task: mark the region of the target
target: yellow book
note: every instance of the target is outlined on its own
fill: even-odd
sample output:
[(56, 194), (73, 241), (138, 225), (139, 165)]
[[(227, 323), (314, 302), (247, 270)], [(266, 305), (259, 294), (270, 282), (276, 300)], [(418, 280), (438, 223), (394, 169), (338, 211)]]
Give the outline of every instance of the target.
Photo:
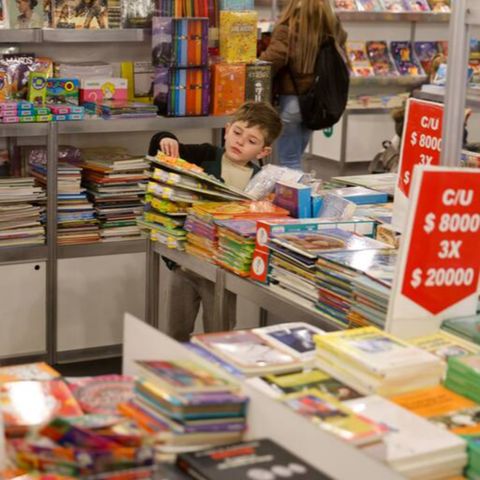
[(476, 354), (480, 353), (480, 347), (456, 336), (443, 331), (440, 331), (432, 335), (424, 336), (412, 339), (408, 342), (447, 361), (449, 356), (456, 356)]
[(255, 62), (257, 50), (257, 33), (258, 13), (255, 11), (220, 11), (220, 54), (224, 61), (228, 63), (248, 63)]
[(284, 396), (283, 402), (298, 413), (324, 429), (355, 445), (363, 445), (379, 441), (385, 432), (385, 428), (374, 422), (355, 413), (331, 395), (319, 391), (315, 389), (312, 389)]
[(140, 102), (149, 104), (153, 104), (153, 86), (154, 68), (150, 62), (121, 62), (121, 77), (128, 80), (128, 99), (131, 101)]
[(418, 348), (400, 340), (375, 327), (363, 327), (354, 329), (329, 333), (314, 337), (318, 350), (326, 350), (332, 354), (340, 360), (350, 362), (356, 367), (364, 370), (380, 378), (390, 375), (398, 375), (410, 372), (412, 367), (416, 367), (420, 365), (424, 368), (440, 369), (441, 363), (438, 358)]
[(474, 402), (439, 385), (439, 386), (418, 390), (404, 394), (391, 397), (390, 400), (404, 408), (418, 415), (426, 418), (430, 421), (457, 434), (475, 434), (480, 433), (480, 406)]

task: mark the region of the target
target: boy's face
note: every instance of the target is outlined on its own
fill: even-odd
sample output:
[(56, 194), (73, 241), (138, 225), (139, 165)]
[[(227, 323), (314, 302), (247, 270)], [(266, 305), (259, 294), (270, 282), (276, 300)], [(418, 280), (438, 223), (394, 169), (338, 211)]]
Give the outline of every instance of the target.
[(225, 128), (225, 150), (226, 154), (231, 161), (238, 164), (245, 165), (249, 162), (254, 160), (263, 158), (271, 153), (271, 147), (265, 145), (265, 136), (262, 130), (256, 126), (247, 126), (246, 122), (239, 121), (231, 124), (227, 124)]

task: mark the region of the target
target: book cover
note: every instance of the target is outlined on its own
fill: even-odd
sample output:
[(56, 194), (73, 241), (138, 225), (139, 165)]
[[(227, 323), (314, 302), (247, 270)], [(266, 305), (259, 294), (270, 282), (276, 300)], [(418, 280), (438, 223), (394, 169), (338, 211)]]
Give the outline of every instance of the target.
[(301, 368), (302, 363), (289, 354), (275, 347), (267, 342), (263, 338), (250, 331), (240, 330), (238, 331), (197, 335), (193, 337), (192, 342), (197, 343), (206, 348), (227, 361), (246, 374), (251, 373), (266, 373), (278, 371), (292, 371)]
[(463, 340), (455, 335), (451, 335), (443, 331), (434, 334), (416, 338), (409, 340), (410, 343), (439, 357), (446, 361), (451, 357), (472, 355), (480, 353), (480, 346), (474, 344)]
[(61, 376), (60, 372), (57, 371), (44, 362), (25, 364), (0, 367), (0, 383), (24, 380), (35, 380), (39, 381), (46, 380), (52, 380)]
[(367, 54), (369, 58), (373, 68), (375, 75), (382, 76), (395, 76), (399, 74), (396, 70), (391, 58), (387, 43), (384, 41), (367, 41), (366, 44)]
[(58, 104), (63, 105), (79, 105), (79, 86), (80, 84), (78, 79), (68, 78), (48, 78), (46, 84), (46, 103), (54, 105)]
[(354, 76), (361, 77), (370, 77), (374, 75), (374, 71), (370, 63), (366, 50), (366, 43), (361, 41), (347, 41), (347, 53), (350, 59), (352, 67), (352, 72)]
[(437, 458), (450, 452), (455, 453), (465, 453), (465, 442), (457, 436), (409, 411), (382, 397), (375, 395), (347, 401), (345, 405), (357, 413), (366, 416), (376, 422), (382, 424), (388, 429), (388, 433), (384, 436), (383, 441), (387, 448), (381, 455), (381, 460), (385, 461), (394, 468), (401, 471), (407, 466), (420, 459)]
[[(27, 1), (7, 0), (6, 4), (9, 21), (9, 27), (13, 29), (43, 28), (44, 24), (44, 15), (43, 0), (31, 0)], [(2, 0), (2, 15), (4, 15), (4, 6)]]
[(253, 480), (283, 478), (318, 480), (329, 480), (329, 477), (315, 469), (307, 463), (270, 439), (260, 439), (255, 441), (243, 442), (229, 445), (214, 447), (203, 451), (180, 454), (177, 459), (177, 464), (179, 468), (196, 478), (212, 480), (223, 480), (227, 477), (231, 480), (242, 480), (249, 479)]
[(230, 63), (246, 63), (255, 62), (257, 55), (257, 31), (258, 13), (253, 10), (249, 11), (220, 11), (220, 55), (225, 62)]
[(271, 84), (272, 80), (271, 75), (271, 64), (264, 62), (263, 63), (247, 64), (246, 69), (246, 85), (245, 100), (249, 100), (257, 102), (271, 102)]
[[(23, 432), (29, 428), (41, 425), (49, 421), (55, 416), (74, 417), (83, 415), (81, 408), (66, 384), (60, 380), (46, 380), (42, 381), (20, 381), (8, 382), (0, 385), (0, 406), (3, 414), (6, 430), (14, 434)], [(37, 407), (32, 410), (32, 403)]]
[(265, 327), (257, 328), (253, 330), (256, 333), (276, 345), (286, 350), (293, 355), (304, 360), (311, 358), (315, 351), (315, 343), (312, 338), (316, 335), (322, 335), (324, 331), (312, 325), (302, 322), (291, 322)]
[(415, 41), (414, 46), (416, 55), (425, 72), (428, 74), (431, 72), (431, 67), (433, 58), (439, 53), (439, 47), (438, 42), (422, 41)]
[(386, 248), (385, 244), (363, 236), (337, 228), (326, 228), (317, 232), (282, 234), (276, 235), (271, 241), (273, 243), (281, 246), (308, 258), (315, 259), (322, 253), (330, 251), (338, 251), (342, 250), (349, 251), (355, 251), (382, 248)]
[(246, 68), (244, 64), (233, 65), (225, 64), (214, 64), (212, 67), (212, 115), (230, 115), (238, 109), (244, 101), (245, 95), (245, 90)]
[(380, 0), (357, 0), (357, 6), (359, 11), (376, 12), (378, 12), (383, 10), (383, 6), (381, 4)]
[(344, 11), (356, 11), (357, 9), (357, 4), (355, 0), (335, 0), (334, 5), (335, 6), (335, 10)]
[(385, 432), (381, 425), (376, 424), (370, 420), (356, 414), (333, 396), (313, 389), (288, 395), (283, 399), (284, 403), (301, 415), (307, 418), (314, 423), (318, 424), (321, 428), (332, 433), (349, 442), (356, 445), (363, 445), (379, 441)]
[(152, 19), (152, 64), (154, 67), (163, 66), (171, 66), (174, 62), (173, 40), (174, 28), (174, 19), (170, 17), (166, 17), (154, 15)]
[(402, 12), (406, 11), (405, 5), (402, 0), (382, 0), (385, 10), (391, 12)]
[(83, 29), (103, 29), (108, 28), (109, 13), (107, 0), (55, 0), (54, 5), (54, 14), (53, 18), (54, 28)]
[(433, 12), (437, 12), (450, 13), (451, 9), (450, 4), (450, 0), (429, 0), (430, 7)]
[(427, 0), (404, 0), (405, 4), (407, 10), (415, 12), (428, 12), (431, 10), (429, 4)]
[(128, 99), (131, 101), (141, 102), (151, 104), (153, 99), (154, 68), (151, 62), (121, 62), (121, 76), (128, 80)]
[(225, 391), (234, 388), (228, 381), (218, 376), (206, 369), (190, 361), (170, 361), (160, 360), (158, 361), (138, 361), (136, 362), (139, 367), (139, 373), (147, 375), (149, 379), (168, 389), (179, 393), (183, 392), (204, 391)]
[(291, 373), (272, 375), (248, 379), (247, 383), (266, 393), (274, 398), (279, 398), (285, 395), (312, 389), (331, 395), (340, 401), (352, 399), (362, 396), (358, 391), (319, 369), (314, 368), (298, 373)]
[(391, 53), (398, 71), (402, 75), (418, 76), (424, 74), (423, 70), (414, 57), (411, 42), (405, 41), (392, 41), (390, 44)]

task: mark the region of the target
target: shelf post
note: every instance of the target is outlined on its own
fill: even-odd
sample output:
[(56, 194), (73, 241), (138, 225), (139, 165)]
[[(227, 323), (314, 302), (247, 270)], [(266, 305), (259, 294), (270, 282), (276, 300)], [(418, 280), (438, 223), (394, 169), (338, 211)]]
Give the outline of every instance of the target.
[(445, 105), (442, 136), (442, 148), (440, 161), (441, 165), (450, 166), (459, 165), (461, 153), (463, 136), (467, 83), (467, 72), (469, 52), (469, 28), (467, 22), (467, 0), (455, 0), (451, 5), (452, 10), (449, 35), (449, 52), (445, 98)]
[(58, 134), (56, 122), (51, 122), (49, 126), (47, 140), (47, 198), (46, 221), (47, 232), (46, 236), (47, 246), (47, 290), (46, 313), (46, 339), (47, 353), (49, 364), (55, 365), (57, 358), (57, 173), (58, 151)]

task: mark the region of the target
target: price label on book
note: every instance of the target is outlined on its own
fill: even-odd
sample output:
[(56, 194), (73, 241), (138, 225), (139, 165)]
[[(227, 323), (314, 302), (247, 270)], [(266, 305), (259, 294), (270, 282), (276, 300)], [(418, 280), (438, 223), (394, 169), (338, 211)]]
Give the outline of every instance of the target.
[(416, 99), (409, 99), (407, 105), (400, 157), (400, 162), (398, 182), (398, 187), (408, 199), (410, 195), (410, 190), (414, 166), (418, 164), (423, 165), (439, 165), (440, 161), (440, 157), (442, 129), (443, 105), (438, 104)]
[(475, 314), (478, 298), (480, 263), (480, 170), (428, 166), (415, 169), (415, 184), (413, 189), (407, 224), (397, 266), (397, 276), (389, 309), (389, 323), (408, 318), (420, 321), (423, 318), (450, 318)]

